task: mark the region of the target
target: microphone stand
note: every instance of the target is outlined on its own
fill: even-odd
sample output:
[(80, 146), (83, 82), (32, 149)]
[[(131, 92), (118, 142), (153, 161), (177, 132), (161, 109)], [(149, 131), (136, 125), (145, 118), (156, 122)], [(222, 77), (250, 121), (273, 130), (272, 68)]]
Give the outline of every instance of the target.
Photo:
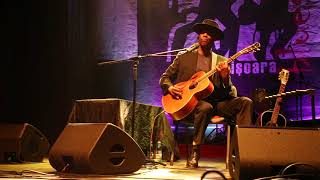
[[(133, 97), (132, 102), (133, 100), (133, 104), (132, 109), (133, 107), (131, 122), (131, 137), (134, 138), (135, 117), (136, 105), (136, 87), (138, 76), (138, 65), (140, 61), (147, 57), (155, 57), (170, 56), (167, 54), (182, 51), (188, 51), (189, 48), (181, 48), (183, 49), (178, 49), (174, 50), (161, 52), (150, 54), (140, 55), (132, 57), (128, 59), (118, 60), (107, 61), (98, 63), (98, 65), (114, 64), (128, 62), (133, 62)], [(173, 56), (175, 55), (170, 55)]]
[[(296, 116), (297, 120), (299, 119), (298, 114), (300, 114), (300, 120), (302, 120), (302, 96), (296, 96)], [(304, 78), (302, 71), (301, 73), (301, 68), (299, 64), (298, 63), (297, 61), (296, 64), (296, 65), (298, 69), (299, 73), (299, 79), (298, 83), (299, 89), (302, 89), (302, 83), (301, 83)], [(297, 58), (294, 52), (291, 42), (290, 42), (288, 46), (290, 49), (293, 55), (295, 60), (297, 60)], [(298, 109), (298, 101), (299, 103), (299, 112)]]
[[(301, 72), (301, 67), (297, 62), (296, 64), (299, 71), (299, 79), (298, 84), (300, 89), (302, 88), (302, 84), (306, 87), (311, 87), (317, 89), (319, 89), (320, 88), (316, 86), (311, 84), (310, 82), (305, 81), (305, 79), (302, 70)], [(312, 119), (315, 120), (315, 106), (314, 97), (314, 93), (312, 93), (311, 96)], [(300, 120), (302, 120), (302, 96), (299, 96), (300, 114)], [(298, 96), (296, 96), (296, 117), (298, 120)], [(292, 46), (290, 42), (288, 46), (290, 48), (295, 59), (297, 59)]]

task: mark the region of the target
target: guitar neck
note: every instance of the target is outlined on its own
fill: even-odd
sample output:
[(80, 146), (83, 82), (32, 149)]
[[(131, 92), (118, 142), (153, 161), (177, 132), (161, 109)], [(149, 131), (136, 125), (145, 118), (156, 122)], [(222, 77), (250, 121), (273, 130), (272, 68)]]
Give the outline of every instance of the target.
[[(276, 100), (274, 108), (271, 119), (271, 122), (275, 124), (277, 122), (278, 114), (279, 116), (280, 107), (280, 103), (282, 100), (281, 96), (280, 98), (279, 96)], [(278, 94), (280, 94), (284, 92), (286, 84), (285, 86), (285, 84), (281, 84), (279, 90)]]
[[(213, 69), (206, 73), (201, 77), (197, 80), (198, 83), (203, 80), (214, 74), (217, 70), (215, 67), (214, 69)], [(233, 61), (238, 57), (243, 54), (241, 51), (235, 54), (229, 58), (228, 58), (227, 62), (228, 64)]]

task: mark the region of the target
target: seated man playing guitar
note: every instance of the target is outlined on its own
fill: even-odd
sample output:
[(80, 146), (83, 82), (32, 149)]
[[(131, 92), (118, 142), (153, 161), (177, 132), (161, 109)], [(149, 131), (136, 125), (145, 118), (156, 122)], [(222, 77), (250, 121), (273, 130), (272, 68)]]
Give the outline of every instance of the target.
[[(203, 140), (205, 131), (213, 114), (235, 119), (236, 124), (241, 125), (251, 125), (252, 121), (252, 113), (253, 109), (251, 99), (244, 97), (237, 97), (232, 92), (233, 86), (230, 75), (230, 67), (226, 58), (211, 51), (215, 40), (219, 40), (223, 38), (223, 33), (216, 22), (210, 19), (205, 19), (202, 23), (198, 23), (193, 26), (193, 30), (198, 34), (198, 42), (199, 46), (190, 51), (179, 53), (173, 62), (162, 75), (160, 79), (160, 85), (163, 91), (164, 95), (170, 95), (173, 99), (178, 100), (183, 99), (184, 93), (183, 88), (173, 83), (178, 83), (187, 81), (196, 73), (200, 71), (207, 72), (213, 69), (215, 69), (217, 73), (215, 73), (209, 77), (212, 93), (207, 97), (199, 100), (189, 115), (183, 116), (183, 120), (189, 121), (193, 122), (194, 126), (193, 142), (191, 159), (187, 163), (188, 167), (198, 167), (198, 162), (200, 158), (200, 145)], [(199, 84), (198, 83), (188, 86), (191, 89)]]

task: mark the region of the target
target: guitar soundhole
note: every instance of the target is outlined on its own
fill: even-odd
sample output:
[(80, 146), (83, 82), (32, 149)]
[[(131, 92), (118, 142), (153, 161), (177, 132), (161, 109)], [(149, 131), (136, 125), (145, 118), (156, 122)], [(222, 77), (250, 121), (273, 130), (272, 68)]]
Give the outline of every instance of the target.
[(198, 83), (196, 82), (192, 82), (189, 87), (189, 89), (193, 89), (196, 88), (196, 87)]

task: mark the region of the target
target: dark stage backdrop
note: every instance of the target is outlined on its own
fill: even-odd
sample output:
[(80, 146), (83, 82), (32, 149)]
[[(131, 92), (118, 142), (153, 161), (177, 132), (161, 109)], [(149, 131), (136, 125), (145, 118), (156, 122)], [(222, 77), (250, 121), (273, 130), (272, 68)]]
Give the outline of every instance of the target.
[[(121, 0), (119, 1), (101, 1), (103, 6), (104, 42), (104, 48), (100, 52), (101, 60), (120, 60), (136, 56), (188, 47), (196, 41), (197, 35), (192, 30), (192, 25), (201, 21), (206, 18), (216, 19), (224, 31), (226, 38), (215, 43), (214, 51), (228, 57), (254, 42), (260, 42), (262, 46), (259, 52), (241, 56), (231, 65), (233, 82), (237, 85), (240, 95), (252, 97), (258, 88), (264, 88), (271, 94), (277, 93), (281, 82), (277, 79), (279, 71), (283, 68), (290, 70), (290, 77), (286, 90), (290, 91), (300, 89), (313, 88), (317, 89), (320, 85), (320, 79), (318, 75), (320, 71), (320, 58), (319, 12), (320, 0), (304, 0), (300, 1), (294, 0), (236, 0), (232, 1), (220, 0), (192, 0), (188, 1), (178, 0)], [(137, 101), (157, 105), (161, 105), (161, 91), (158, 84), (159, 76), (171, 62), (174, 57), (149, 57), (141, 60), (138, 69)], [(101, 97), (115, 96), (132, 99), (132, 63), (120, 63), (116, 65), (107, 65), (100, 68)], [(281, 107), (288, 119), (297, 120), (296, 103), (301, 104), (291, 97), (285, 100)], [(310, 96), (304, 96), (302, 100), (303, 119), (311, 119)], [(108, 94), (106, 90), (112, 91), (108, 85), (121, 82), (126, 85), (119, 85), (113, 86), (113, 93)], [(316, 110), (319, 109), (320, 103), (318, 90), (316, 96)], [(110, 72), (118, 68), (116, 73), (107, 77), (106, 72)], [(316, 117), (320, 116), (318, 111)]]

